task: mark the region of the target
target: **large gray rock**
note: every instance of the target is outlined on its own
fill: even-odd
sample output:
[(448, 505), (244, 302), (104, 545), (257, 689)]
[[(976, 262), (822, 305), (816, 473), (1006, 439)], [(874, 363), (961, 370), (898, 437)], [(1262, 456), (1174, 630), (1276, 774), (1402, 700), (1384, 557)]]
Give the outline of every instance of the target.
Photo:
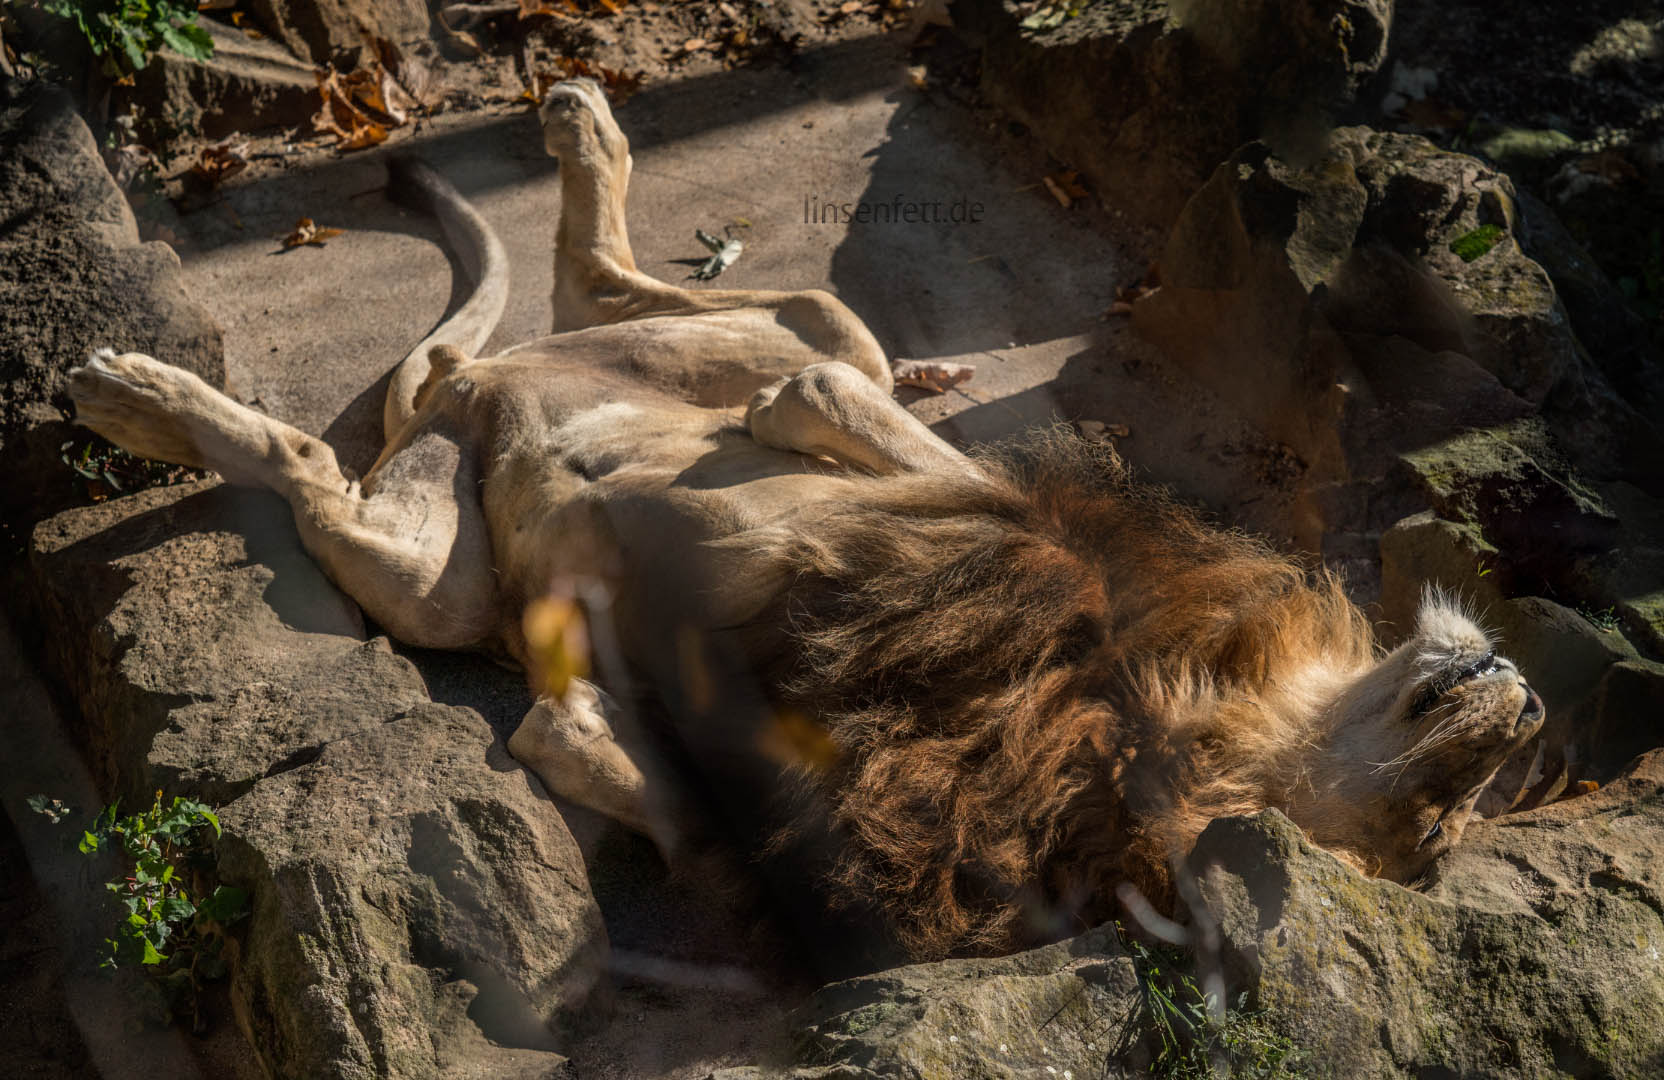
[(58, 459), (59, 444), (73, 435), (54, 402), (61, 397), (64, 372), (97, 347), (146, 352), (192, 371), (218, 386), (224, 382), (223, 348), (219, 327), (182, 289), (178, 257), (164, 243), (140, 243), (134, 216), (103, 163), (92, 136), (66, 93), (44, 82), (0, 81), (0, 465), (9, 479), (0, 495), (0, 520), (25, 529), (52, 507), (64, 506), (73, 489), (73, 476)]
[(1120, 1021), (1134, 1014), (1141, 995), (1133, 963), (1110, 930), (1098, 930), (1064, 942), (1001, 959), (948, 961), (905, 967), (826, 986), (793, 1016), (792, 1064), (720, 1071), (713, 1080), (742, 1080), (746, 1077), (789, 1076), (796, 1080), (854, 1080), (977, 1077), (991, 1080), (1035, 1076), (1100, 1076), (1114, 1053)]
[(608, 944), (577, 847), (535, 780), (515, 763), (487, 724), (473, 711), (428, 703), (384, 725), (332, 742), (314, 762), (264, 781), (221, 812), (220, 875), (254, 893), (253, 917), (234, 958), (234, 1002), (254, 1050), (274, 1076), (314, 1078), (541, 1078), (558, 1074), (563, 1027), (574, 1019), (603, 976)]
[(475, 710), (432, 704), (420, 674), (382, 638), (366, 640), (359, 610), (328, 581), (301, 549), (287, 505), (271, 494), (201, 483), (149, 491), (57, 515), (36, 528), (32, 564), (47, 660), (80, 708), (78, 739), (107, 796), (142, 802), (156, 789), (223, 804), (219, 875), (251, 893), (254, 911), (233, 952), (233, 1005), (254, 1049), (271, 1075), (283, 1077), (545, 1077), (563, 1067), (561, 1031), (581, 1012), (603, 971), (608, 946), (580, 852), (540, 784), (508, 756), (500, 738)]
[(1659, 1075), (1664, 1068), (1664, 789), (1664, 752), (1637, 761), (1628, 776), (1597, 793), (1471, 826), (1461, 844), (1435, 867), (1433, 884), (1425, 894), (1361, 876), (1319, 849), (1277, 811), (1216, 821), (1203, 833), (1191, 858), (1207, 905), (1222, 927), (1227, 961), (1235, 977), (1307, 1053), (1312, 1075), (1354, 1078), (1449, 1077), (1619, 1077)]
[(1384, 60), (1391, 0), (1255, 0), (1238, 4), (1201, 0), (1110, 0), (1081, 6), (1080, 14), (1046, 30), (1021, 27), (1027, 8), (1009, 0), (955, 0), (954, 23), (986, 39), (981, 68), (984, 95), (1028, 125), (1055, 156), (1083, 171), (1108, 205), (1157, 226), (1168, 225), (1223, 158), (1245, 141), (1264, 136), (1286, 152), (1305, 153), (1320, 145), (1331, 115)]
[(1556, 594), (1595, 611), (1611, 606), (1643, 647), (1658, 650), (1664, 637), (1664, 554), (1657, 537), (1664, 455), (1659, 428), (1620, 395), (1578, 342), (1547, 273), (1522, 249), (1523, 224), (1510, 181), (1483, 163), (1418, 138), (1343, 127), (1313, 164), (1292, 166), (1258, 142), (1236, 150), (1186, 205), (1160, 257), (1161, 289), (1134, 305), (1133, 322), (1177, 366), (1222, 393), (1249, 422), (1291, 447), (1307, 466), (1292, 531), (1300, 544), (1364, 563), (1383, 531), (1426, 508), (1473, 532), (1476, 549), (1496, 553), (1488, 568), (1510, 579), (1509, 589)]
[(428, 697), (420, 675), (381, 638), (366, 642), (359, 609), (330, 583), (300, 547), (288, 506), (272, 494), (201, 483), (160, 489), (59, 514), (36, 528), (32, 560), (48, 658), (80, 707), (83, 747), (107, 792), (138, 800), (158, 788), (220, 803), (234, 798), (263, 777), (309, 759), (332, 740), (383, 724)]

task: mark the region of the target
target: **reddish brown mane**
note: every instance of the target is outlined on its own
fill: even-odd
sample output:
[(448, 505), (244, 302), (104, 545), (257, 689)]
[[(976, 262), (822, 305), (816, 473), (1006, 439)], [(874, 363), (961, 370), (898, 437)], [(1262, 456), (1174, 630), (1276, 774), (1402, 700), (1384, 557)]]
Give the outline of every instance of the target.
[(1260, 714), (1267, 687), (1322, 658), (1367, 662), (1373, 648), (1368, 629), (1334, 583), (1248, 537), (1213, 529), (1159, 492), (1134, 484), (1114, 453), (1054, 432), (987, 457), (993, 485), (925, 477), (895, 482), (874, 504), (837, 510), (771, 546), (792, 577), (778, 612), (795, 646), (779, 671), (785, 697), (820, 719), (838, 750), (836, 766), (807, 778), (843, 838), (833, 888), (878, 902), (910, 952), (923, 957), (1004, 949), (1069, 930), (1104, 907), (1115, 881), (1126, 879), (1158, 898), (1166, 894), (1168, 858), (1214, 812), (1264, 802), (1263, 775), (1292, 743), (1309, 737)]

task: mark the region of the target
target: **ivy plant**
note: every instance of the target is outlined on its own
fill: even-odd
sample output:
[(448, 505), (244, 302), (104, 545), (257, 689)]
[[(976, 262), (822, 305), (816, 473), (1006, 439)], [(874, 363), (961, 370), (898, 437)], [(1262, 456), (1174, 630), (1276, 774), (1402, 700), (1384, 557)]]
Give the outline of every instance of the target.
[[(107, 806), (71, 840), (78, 853), (92, 858), (113, 854), (118, 870), (103, 886), (115, 899), (113, 930), (103, 942), (101, 967), (142, 969), (153, 977), (171, 1015), (187, 1004), (193, 1017), (199, 1017), (197, 998), (201, 982), (225, 974), (222, 952), (226, 928), (248, 915), (248, 897), (243, 889), (225, 885), (196, 885), (205, 867), (212, 865), (212, 842), (221, 834), (218, 818), (206, 804), (178, 796), (167, 802), (159, 790), (149, 810), (123, 815), (117, 803)], [(27, 799), (30, 807), (56, 825), (67, 821), (74, 813), (60, 801), (38, 794)]]
[(203, 62), (213, 54), (213, 41), (206, 31), (196, 23), (197, 5), (193, 0), (34, 0), (42, 10), (76, 24), (94, 56), (99, 60), (104, 74), (116, 80), (144, 68), (155, 53), (165, 47), (193, 61)]

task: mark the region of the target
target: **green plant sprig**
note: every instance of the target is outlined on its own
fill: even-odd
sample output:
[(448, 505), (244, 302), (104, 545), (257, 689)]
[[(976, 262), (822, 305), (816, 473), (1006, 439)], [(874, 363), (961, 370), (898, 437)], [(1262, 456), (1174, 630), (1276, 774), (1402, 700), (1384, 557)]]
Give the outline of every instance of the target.
[[(123, 816), (117, 803), (107, 806), (84, 828), (74, 846), (82, 856), (117, 855), (122, 868), (103, 886), (115, 899), (119, 916), (112, 935), (104, 939), (101, 968), (141, 968), (156, 977), (171, 1011), (188, 992), (192, 1015), (201, 1018), (195, 1003), (201, 980), (223, 976), (225, 967), (221, 954), (225, 929), (249, 914), (246, 890), (221, 884), (207, 891), (193, 885), (195, 864), (210, 860), (212, 843), (222, 833), (218, 818), (206, 804), (179, 796), (165, 802), (159, 790), (149, 810)], [(60, 801), (38, 794), (27, 799), (30, 809), (61, 825), (73, 812)]]
[(176, 0), (36, 0), (41, 10), (76, 24), (94, 56), (100, 60), (104, 75), (117, 80), (144, 68), (163, 46), (193, 61), (203, 62), (213, 55), (213, 40), (196, 22), (197, 8), (194, 2), (181, 3)]

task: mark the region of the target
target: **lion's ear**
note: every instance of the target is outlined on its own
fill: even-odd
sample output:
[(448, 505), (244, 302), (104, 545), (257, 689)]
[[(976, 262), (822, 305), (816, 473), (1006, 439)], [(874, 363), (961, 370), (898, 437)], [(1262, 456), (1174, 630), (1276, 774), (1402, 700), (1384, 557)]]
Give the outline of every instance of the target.
[(1481, 651), (1490, 646), (1490, 637), (1477, 621), (1476, 615), (1468, 604), (1459, 596), (1433, 585), (1426, 585), (1423, 590), (1416, 618), (1414, 635), (1422, 644), (1421, 652), (1459, 653), (1477, 648)]

